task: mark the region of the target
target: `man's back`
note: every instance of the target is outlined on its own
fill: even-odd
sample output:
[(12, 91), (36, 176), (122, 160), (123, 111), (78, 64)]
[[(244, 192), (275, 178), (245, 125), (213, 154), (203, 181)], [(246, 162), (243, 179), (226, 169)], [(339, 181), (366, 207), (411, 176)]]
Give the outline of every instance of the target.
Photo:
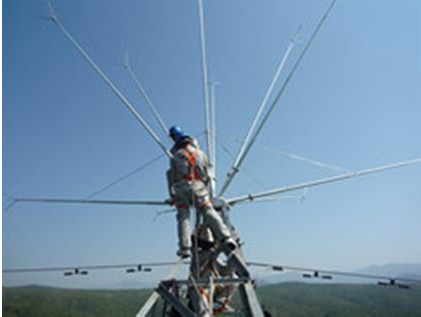
[(189, 182), (194, 181), (200, 181), (206, 184), (209, 178), (208, 175), (208, 160), (206, 154), (197, 147), (193, 146), (193, 144), (189, 142), (183, 146), (176, 149), (173, 154), (173, 158), (171, 160), (171, 172), (174, 178), (173, 180), (175, 184), (176, 183), (185, 180)]

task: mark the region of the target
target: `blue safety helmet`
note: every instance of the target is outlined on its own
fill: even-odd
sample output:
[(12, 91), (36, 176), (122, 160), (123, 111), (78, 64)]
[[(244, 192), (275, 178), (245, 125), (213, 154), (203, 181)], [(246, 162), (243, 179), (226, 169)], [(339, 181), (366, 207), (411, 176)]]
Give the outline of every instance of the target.
[(178, 126), (172, 126), (169, 130), (169, 134), (172, 139), (176, 142), (182, 138), (186, 136), (182, 129)]

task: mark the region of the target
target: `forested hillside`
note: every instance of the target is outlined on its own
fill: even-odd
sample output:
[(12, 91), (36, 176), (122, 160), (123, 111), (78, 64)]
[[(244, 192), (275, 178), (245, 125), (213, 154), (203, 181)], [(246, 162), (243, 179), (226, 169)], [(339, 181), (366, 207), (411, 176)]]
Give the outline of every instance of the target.
[[(263, 286), (258, 288), (258, 294), (264, 307), (274, 316), (385, 316), (421, 316), (421, 287), (414, 287), (409, 290), (371, 285), (338, 285), (334, 284), (324, 285), (296, 283), (284, 283), (280, 284)], [(96, 316), (134, 316), (150, 293), (150, 290), (82, 290), (60, 289), (32, 286), (31, 287), (9, 288), (3, 288), (3, 304), (2, 311), (4, 317), (21, 316), (64, 316), (68, 317), (77, 316), (85, 317)]]

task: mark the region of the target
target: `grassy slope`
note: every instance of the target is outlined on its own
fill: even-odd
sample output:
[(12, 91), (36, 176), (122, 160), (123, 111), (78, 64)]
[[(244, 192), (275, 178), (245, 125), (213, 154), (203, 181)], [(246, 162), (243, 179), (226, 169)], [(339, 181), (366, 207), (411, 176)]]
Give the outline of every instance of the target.
[[(395, 316), (421, 316), (421, 287), (409, 290), (365, 285), (324, 285), (292, 283), (281, 284), (259, 287), (258, 293), (263, 305), (275, 316)], [(27, 287), (23, 288), (3, 288), (3, 306), (2, 311), (4, 317), (15, 316), (79, 316), (83, 317), (94, 316), (134, 316), (151, 291), (146, 290), (72, 290), (36, 287)]]

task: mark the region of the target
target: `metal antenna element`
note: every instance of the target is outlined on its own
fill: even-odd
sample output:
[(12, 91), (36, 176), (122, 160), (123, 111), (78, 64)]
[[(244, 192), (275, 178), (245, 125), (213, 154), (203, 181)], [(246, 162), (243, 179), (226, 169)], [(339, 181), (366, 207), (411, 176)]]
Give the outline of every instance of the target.
[(228, 173), (227, 178), (221, 191), (220, 195), (222, 195), (227, 189), (232, 180), (239, 170), (241, 164), (250, 150), (261, 131), (274, 109), (278, 102), (280, 98), (283, 94), (291, 79), (298, 67), (309, 48), (313, 42), (321, 27), (335, 4), (336, 0), (333, 0), (319, 22), (316, 28), (313, 32), (310, 38), (302, 52), (294, 65), (285, 81), (280, 90), (276, 96), (261, 122), (257, 128), (253, 136), (250, 140), (245, 146), (245, 148), (241, 156), (238, 160), (237, 164), (233, 166), (232, 170)]
[(12, 200), (7, 203), (3, 208), (2, 210), (4, 213), (11, 209), (16, 203), (16, 201), (12, 199)]
[(307, 188), (326, 184), (367, 175), (382, 172), (390, 169), (394, 169), (406, 166), (413, 165), (421, 163), (421, 158), (412, 160), (404, 161), (373, 168), (344, 174), (298, 184), (285, 187), (282, 187), (254, 194), (250, 194), (230, 199), (227, 200), (227, 203), (232, 206), (241, 203), (249, 202), (262, 197), (268, 197), (279, 194)]
[[(353, 171), (347, 169), (323, 162), (312, 159), (307, 158), (299, 155), (274, 148), (264, 145), (260, 144), (256, 144), (256, 146), (269, 152), (287, 157), (294, 160), (300, 161), (311, 164), (315, 166), (324, 168), (337, 171), (348, 173), (352, 172)], [(243, 141), (236, 138), (232, 138), (232, 140), (238, 143)]]
[[(354, 277), (379, 280), (400, 281), (410, 283), (414, 283), (421, 284), (421, 279), (404, 278), (387, 276), (361, 273), (345, 272), (333, 270), (318, 269), (293, 266), (272, 264), (257, 262), (247, 262), (247, 265), (256, 267), (269, 268), (275, 271), (281, 272), (282, 271), (291, 271), (312, 272), (311, 278), (312, 277), (326, 279), (333, 279), (328, 277), (328, 276), (334, 275), (348, 277)], [(311, 276), (303, 276), (305, 277), (309, 277)], [(328, 274), (324, 275), (321, 274)]]
[(109, 264), (74, 266), (52, 267), (25, 268), (19, 268), (3, 269), (1, 273), (17, 273), (50, 272), (61, 271), (76, 270), (93, 270), (114, 269), (135, 267), (139, 268), (139, 271), (142, 271), (142, 268), (147, 267), (160, 267), (171, 266), (177, 263), (173, 262), (167, 261), (169, 262), (152, 262), (138, 263), (116, 264)]
[(255, 145), (265, 150), (273, 153), (282, 155), (294, 160), (305, 162), (311, 164), (315, 166), (326, 168), (332, 170), (348, 173), (353, 172), (351, 171), (334, 165), (311, 159), (291, 153), (277, 149), (272, 148), (264, 145), (259, 144)]
[(129, 56), (127, 52), (126, 51), (125, 59), (123, 65), (126, 70), (129, 74), (134, 82), (137, 88), (137, 89), (141, 95), (143, 97), (150, 108), (156, 120), (160, 126), (164, 134), (164, 135), (169, 136), (168, 133), (168, 128), (166, 124), (164, 122), (162, 118), (143, 87), (140, 82), (138, 78), (132, 70), (131, 66), (129, 62)]
[[(231, 159), (235, 159), (235, 157), (234, 155), (224, 143), (222, 142), (220, 137), (218, 136), (216, 144), (220, 147), (223, 152), (227, 154)], [(267, 188), (268, 187), (251, 172), (245, 167), (243, 168), (244, 172), (258, 185), (263, 188)]]
[(292, 39), (278, 66), (277, 70), (270, 84), (262, 101), (254, 118), (244, 139), (235, 159), (232, 167), (230, 172), (229, 172), (221, 190), (220, 195), (221, 196), (223, 195), (231, 182), (233, 178), (238, 171), (243, 158), (247, 153), (245, 153), (245, 149), (250, 140), (250, 139), (261, 116), (269, 98), (279, 77), (292, 50), (295, 45), (298, 36), (301, 29), (301, 24), (295, 35)]
[(3, 206), (2, 210), (4, 213), (11, 209), (16, 203), (15, 199), (7, 193), (5, 192), (3, 192)]
[(164, 154), (162, 154), (158, 156), (145, 163), (133, 170), (129, 172), (109, 183), (105, 185), (99, 189), (93, 192), (86, 197), (88, 199), (96, 196), (110, 188), (115, 185), (119, 183), (133, 175), (143, 170), (147, 167), (151, 165), (159, 160), (164, 157)]
[(120, 205), (155, 205), (159, 206), (164, 205), (169, 205), (168, 201), (160, 201), (138, 200), (104, 200), (82, 199), (78, 199), (56, 198), (12, 198), (15, 203), (23, 202), (32, 203), (56, 203), (79, 204), (97, 204)]
[[(212, 167), (214, 163), (211, 159), (213, 157), (213, 153), (211, 137), (211, 130), (210, 107), (209, 103), (208, 80), (207, 67), (206, 48), (205, 35), (204, 22), (203, 5), (202, 0), (198, 0), (198, 10), (200, 30), (201, 59), (202, 76), (203, 98), (205, 113), (205, 133), (206, 137), (207, 149), (211, 167)], [(212, 178), (215, 175), (211, 175)]]
[(163, 143), (143, 118), (115, 85), (105, 74), (100, 68), (86, 52), (82, 47), (73, 37), (67, 30), (60, 21), (54, 11), (50, 1), (47, 1), (48, 5), (49, 5), (51, 21), (53, 22), (66, 37), (76, 48), (82, 56), (92, 67), (95, 71), (105, 82), (109, 87), (117, 96), (120, 100), (132, 114), (141, 124), (168, 157), (171, 159), (172, 155), (167, 149)]
[(212, 152), (210, 153), (211, 157), (210, 158), (210, 162), (213, 162), (210, 167), (212, 169), (211, 172), (212, 177), (211, 182), (211, 188), (213, 193), (216, 193), (216, 109), (215, 86), (220, 84), (219, 82), (211, 79), (210, 84), (210, 113), (209, 111), (210, 119), (210, 130), (209, 135), (210, 133), (211, 146)]
[(155, 214), (155, 216), (152, 221), (153, 222), (154, 222), (161, 216), (165, 214), (168, 214), (177, 212), (177, 209), (175, 208), (170, 208), (172, 209), (167, 209), (159, 211)]
[[(105, 185), (99, 189), (86, 196), (87, 199), (94, 197), (105, 191), (133, 175), (143, 170), (159, 160), (164, 157), (164, 154), (162, 154), (158, 156), (143, 164), (137, 168), (119, 177), (113, 181)], [(204, 132), (200, 133), (196, 134), (193, 136), (197, 137), (201, 136)]]
[(273, 197), (266, 197), (255, 200), (256, 203), (277, 202), (282, 202), (286, 200), (295, 200), (302, 201), (304, 196), (302, 195), (292, 195), (290, 196)]

